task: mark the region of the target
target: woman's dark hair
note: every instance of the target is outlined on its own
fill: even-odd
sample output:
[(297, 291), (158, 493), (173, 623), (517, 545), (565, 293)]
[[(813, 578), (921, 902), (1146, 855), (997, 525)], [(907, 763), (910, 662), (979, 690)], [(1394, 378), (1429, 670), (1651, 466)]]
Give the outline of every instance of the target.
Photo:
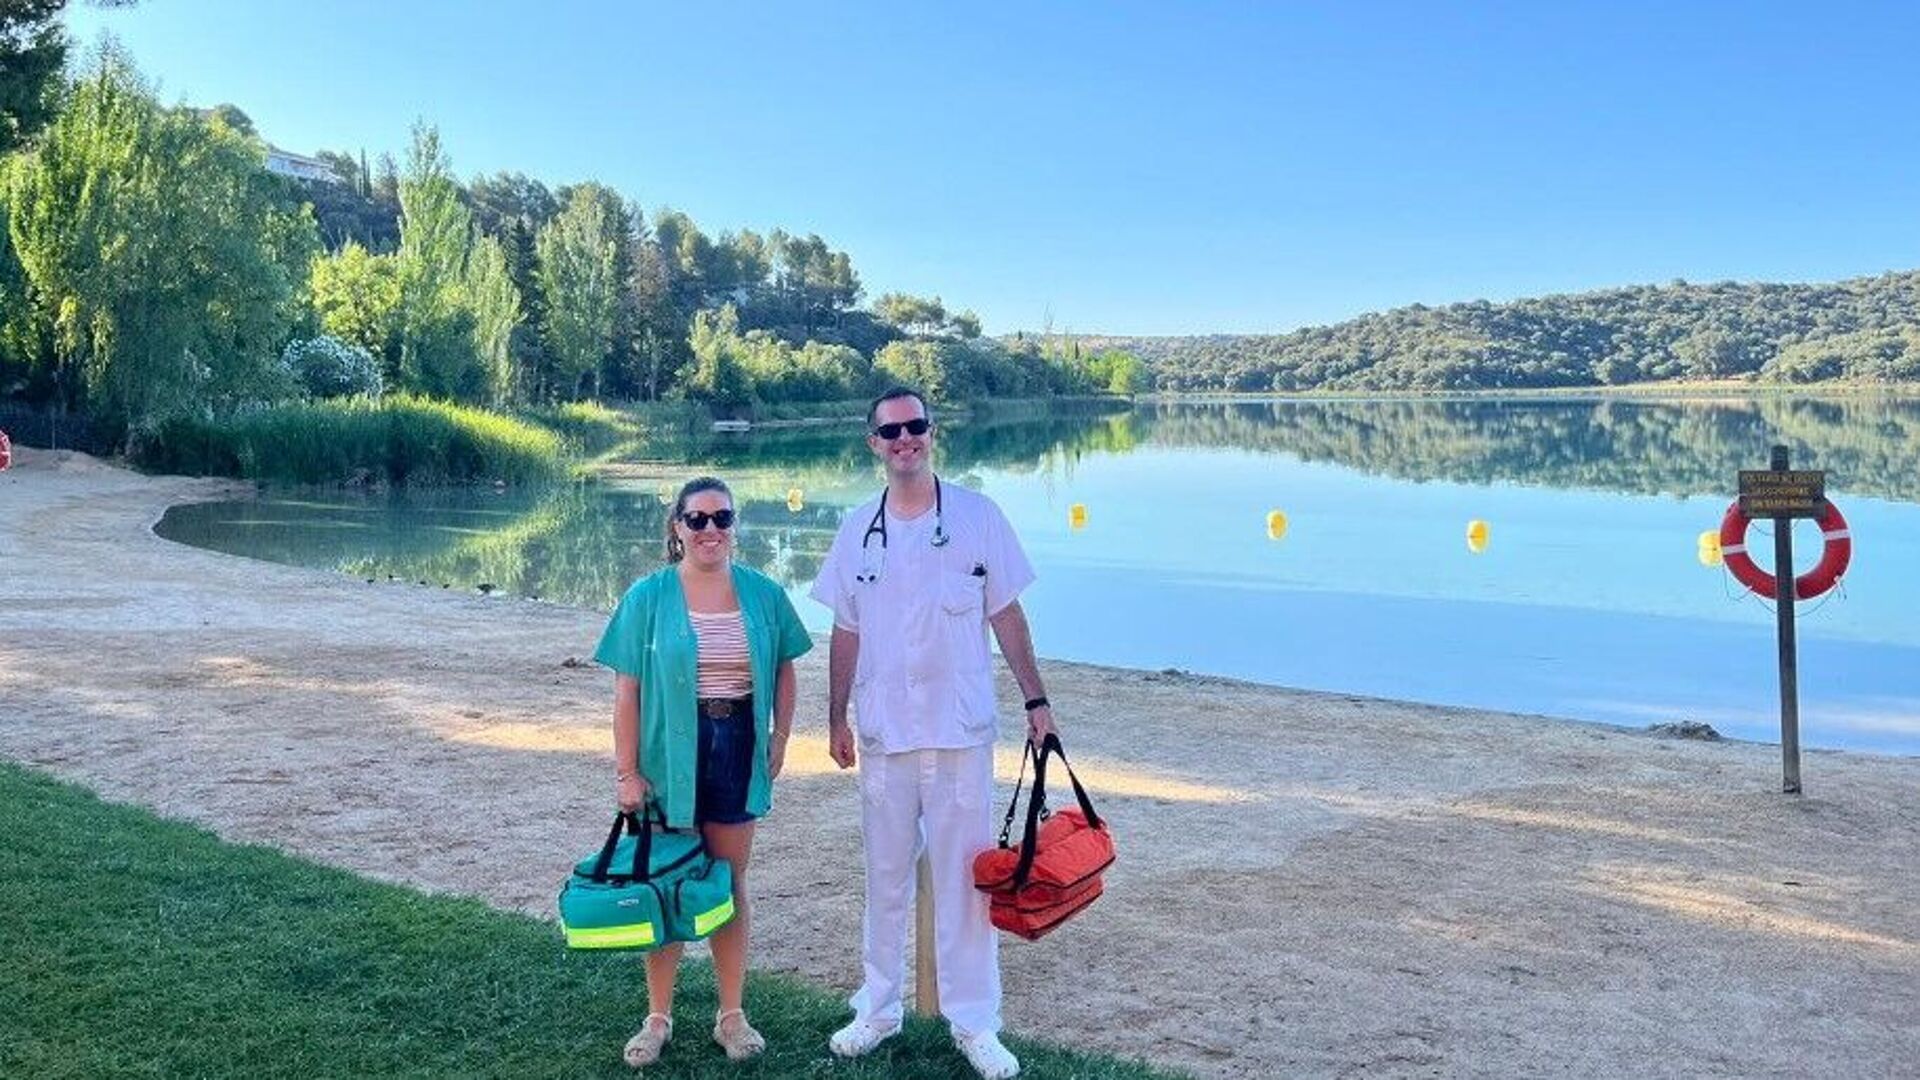
[(681, 488), (666, 522), (665, 558), (670, 563), (678, 563), (684, 556), (684, 547), (674, 529), (674, 523), (681, 517), (687, 502), (692, 496), (703, 492), (716, 491), (726, 496), (730, 505), (734, 502), (731, 490), (725, 482), (713, 476), (700, 476), (688, 481)]

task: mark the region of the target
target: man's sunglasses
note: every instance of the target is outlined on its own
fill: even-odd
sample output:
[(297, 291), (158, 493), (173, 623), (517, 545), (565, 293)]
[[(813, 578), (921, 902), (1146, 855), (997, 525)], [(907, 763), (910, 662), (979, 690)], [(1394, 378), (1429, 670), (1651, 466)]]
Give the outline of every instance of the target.
[(899, 438), (903, 432), (915, 436), (925, 435), (933, 425), (927, 418), (916, 418), (908, 421), (880, 424), (873, 429), (873, 433), (883, 440), (891, 441)]
[(691, 511), (682, 513), (679, 518), (694, 532), (704, 531), (710, 521), (720, 530), (728, 530), (733, 526), (736, 516), (734, 509), (721, 509), (710, 513), (702, 511)]

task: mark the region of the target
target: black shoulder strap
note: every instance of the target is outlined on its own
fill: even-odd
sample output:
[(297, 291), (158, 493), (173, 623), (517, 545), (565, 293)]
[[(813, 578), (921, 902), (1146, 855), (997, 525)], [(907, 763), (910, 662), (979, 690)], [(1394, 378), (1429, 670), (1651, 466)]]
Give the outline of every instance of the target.
[(1030, 738), (1024, 745), (1015, 789), (1009, 803), (998, 838), (998, 847), (1003, 848), (1009, 847), (1012, 827), (1018, 810), (1021, 792), (1024, 785), (1024, 777), (1028, 761), (1036, 755), (1037, 750)]
[(1066, 769), (1080, 807), (1088, 823), (1095, 828), (1104, 828), (1104, 822), (1095, 811), (1089, 798), (1067, 759), (1061, 743), (1056, 734), (1048, 734), (1035, 755), (1035, 780), (1030, 796), (1021, 855), (1014, 874), (1014, 886), (1018, 888), (1026, 885), (1037, 850), (1037, 834), (1045, 797), (1045, 776), (1048, 757), (1057, 755)]

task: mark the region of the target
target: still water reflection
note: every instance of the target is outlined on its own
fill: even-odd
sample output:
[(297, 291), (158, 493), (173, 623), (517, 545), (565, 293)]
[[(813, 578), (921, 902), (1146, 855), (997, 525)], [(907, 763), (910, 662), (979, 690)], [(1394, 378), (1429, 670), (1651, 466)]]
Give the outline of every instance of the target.
[[(941, 475), (993, 495), (1020, 530), (1041, 577), (1026, 599), (1044, 655), (1127, 666), (1186, 669), (1289, 685), (1633, 724), (1692, 718), (1742, 738), (1777, 738), (1771, 613), (1698, 558), (1697, 534), (1718, 525), (1738, 469), (1761, 467), (1773, 441), (1791, 446), (1796, 467), (1823, 468), (1854, 529), (1857, 556), (1843, 593), (1801, 607), (1803, 738), (1809, 744), (1920, 753), (1920, 573), (1920, 400), (1868, 397), (1745, 400), (1331, 400), (1145, 405), (1121, 412), (968, 422), (942, 429)], [(639, 463), (604, 480), (541, 492), (271, 492), (254, 501), (176, 508), (159, 526), (163, 535), (192, 544), (388, 581), (429, 582), (608, 609), (631, 578), (657, 566), (665, 514), (661, 487), (707, 470), (733, 481), (743, 512), (741, 557), (787, 584), (815, 630), (827, 616), (803, 595), (842, 513), (874, 492), (878, 478), (855, 430), (820, 426), (702, 442), (670, 462)], [(1807, 524), (1794, 530), (1804, 569), (1820, 538)], [(1470, 550), (1467, 524), (1487, 522), (1485, 549)], [(1288, 515), (1282, 539), (1269, 538), (1270, 511)]]

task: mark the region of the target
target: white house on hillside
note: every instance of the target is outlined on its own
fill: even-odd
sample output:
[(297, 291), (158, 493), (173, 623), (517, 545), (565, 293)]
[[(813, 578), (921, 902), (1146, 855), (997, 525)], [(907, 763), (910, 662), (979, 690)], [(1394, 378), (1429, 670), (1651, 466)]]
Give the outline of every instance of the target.
[(271, 172), (300, 179), (333, 184), (343, 183), (344, 179), (338, 175), (330, 165), (320, 159), (287, 151), (268, 145), (266, 167)]

